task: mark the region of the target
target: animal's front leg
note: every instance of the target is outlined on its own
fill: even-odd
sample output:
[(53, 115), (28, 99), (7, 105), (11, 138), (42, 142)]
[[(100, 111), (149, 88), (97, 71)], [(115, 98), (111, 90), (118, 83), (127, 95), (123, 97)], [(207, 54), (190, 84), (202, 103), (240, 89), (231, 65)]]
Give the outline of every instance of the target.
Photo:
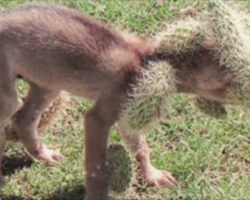
[(55, 151), (48, 149), (41, 141), (38, 134), (37, 129), (38, 124), (42, 113), (57, 96), (59, 93), (58, 91), (54, 91), (42, 88), (37, 85), (30, 83), (30, 89), (28, 95), (24, 104), (20, 110), (16, 112), (12, 118), (14, 128), (18, 131), (18, 134), (20, 138), (28, 152), (36, 158), (46, 163), (51, 164), (55, 163), (61, 157), (59, 153)]
[(150, 152), (147, 143), (145, 139), (141, 133), (135, 132), (132, 133), (127, 131), (125, 126), (120, 122), (119, 121), (118, 126), (118, 127), (122, 135), (124, 141), (131, 152), (135, 157), (138, 162), (139, 166), (139, 175), (146, 181), (147, 185), (152, 187), (157, 186), (164, 186), (170, 188), (172, 188), (177, 185), (177, 183), (172, 175), (168, 171), (156, 169), (151, 163), (150, 158)]
[(3, 154), (5, 146), (6, 140), (6, 135), (3, 128), (0, 128), (0, 187), (3, 182), (4, 184), (4, 177), (2, 175), (1, 167)]
[(95, 106), (86, 113), (85, 118), (86, 143), (86, 151), (85, 155), (86, 157), (85, 161), (86, 169), (86, 180), (87, 192), (88, 200), (104, 200), (108, 199), (108, 184), (107, 169), (108, 163), (106, 163), (106, 156), (107, 142), (109, 133), (111, 126), (115, 123), (119, 110), (114, 101), (110, 99), (109, 101), (103, 100), (98, 101)]

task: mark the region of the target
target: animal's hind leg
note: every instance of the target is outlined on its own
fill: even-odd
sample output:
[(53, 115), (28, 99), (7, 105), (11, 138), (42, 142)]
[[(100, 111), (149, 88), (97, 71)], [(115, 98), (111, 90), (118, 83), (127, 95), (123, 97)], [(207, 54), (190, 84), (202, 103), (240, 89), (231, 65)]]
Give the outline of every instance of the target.
[(0, 183), (3, 182), (3, 177), (1, 171), (1, 166), (4, 148), (5, 148), (6, 138), (5, 126), (8, 124), (11, 117), (15, 111), (16, 110), (17, 102), (17, 97), (15, 89), (15, 85), (14, 80), (4, 73), (4, 69), (2, 67), (0, 75)]
[(37, 128), (42, 113), (49, 105), (58, 95), (60, 91), (56, 91), (39, 87), (39, 86), (30, 82), (30, 89), (27, 97), (22, 107), (19, 111), (15, 113), (12, 119), (13, 125), (17, 131), (20, 138), (28, 152), (36, 158), (49, 164), (56, 162), (60, 157), (59, 153), (46, 148), (46, 146), (41, 142), (37, 132)]
[(168, 171), (160, 170), (156, 169), (151, 163), (150, 158), (150, 154), (148, 146), (146, 141), (142, 134), (137, 132), (131, 133), (128, 132), (125, 127), (121, 121), (119, 121), (118, 124), (119, 131), (121, 132), (123, 140), (126, 144), (131, 153), (134, 155), (139, 164), (139, 175), (146, 181), (147, 185), (152, 187), (157, 186), (164, 186), (170, 188), (172, 188), (177, 185), (176, 181)]

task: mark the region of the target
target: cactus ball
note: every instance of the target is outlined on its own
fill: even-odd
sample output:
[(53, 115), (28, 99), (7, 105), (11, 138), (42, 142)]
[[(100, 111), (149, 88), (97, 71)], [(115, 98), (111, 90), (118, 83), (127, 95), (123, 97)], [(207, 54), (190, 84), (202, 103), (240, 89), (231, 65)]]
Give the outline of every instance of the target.
[(132, 163), (129, 154), (122, 144), (110, 144), (107, 150), (107, 158), (109, 182), (109, 190), (119, 194), (124, 192), (130, 187), (130, 183), (132, 178)]

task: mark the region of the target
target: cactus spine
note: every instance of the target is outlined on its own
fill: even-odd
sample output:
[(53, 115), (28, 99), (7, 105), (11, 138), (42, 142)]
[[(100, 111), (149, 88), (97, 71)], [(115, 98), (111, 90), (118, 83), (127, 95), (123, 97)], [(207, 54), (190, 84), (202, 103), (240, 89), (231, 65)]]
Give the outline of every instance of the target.
[(167, 25), (165, 29), (154, 37), (155, 40), (158, 46), (158, 47), (157, 51), (162, 53), (171, 54), (177, 55), (182, 54), (193, 52), (197, 50), (204, 39), (204, 32), (203, 34), (204, 27), (204, 23), (201, 23), (203, 22), (190, 17), (186, 20), (181, 20), (176, 22), (172, 24)]
[(129, 101), (125, 104), (121, 119), (126, 125), (128, 130), (147, 130), (151, 128), (157, 121), (158, 117), (164, 113), (160, 113), (162, 104), (166, 104), (165, 103), (170, 93), (175, 91), (175, 86), (176, 82), (173, 68), (168, 62), (162, 61), (156, 62), (150, 62), (146, 69), (142, 73), (142, 77), (138, 80), (138, 84), (133, 86), (133, 91), (128, 95), (130, 96)]
[[(233, 98), (237, 102), (241, 102), (250, 99), (250, 97), (248, 97), (250, 89), (250, 48), (249, 25), (249, 20), (243, 17), (243, 15), (228, 6), (225, 2), (217, 0), (210, 0), (209, 8), (214, 16), (212, 26), (215, 36), (216, 43), (214, 48), (217, 55), (220, 59), (221, 65), (224, 65), (233, 73), (234, 77), (231, 84), (228, 88), (228, 98)], [(247, 96), (243, 98), (242, 94), (247, 94)]]
[(133, 174), (132, 171), (132, 163), (129, 155), (123, 145), (119, 144), (110, 144), (107, 150), (107, 162), (108, 170), (109, 186), (109, 190), (119, 194), (124, 192), (130, 187), (130, 183), (132, 179)]
[(225, 108), (219, 103), (214, 101), (211, 101), (201, 97), (197, 97), (195, 103), (196, 106), (204, 113), (213, 117), (218, 118), (225, 118), (227, 114), (227, 112)]

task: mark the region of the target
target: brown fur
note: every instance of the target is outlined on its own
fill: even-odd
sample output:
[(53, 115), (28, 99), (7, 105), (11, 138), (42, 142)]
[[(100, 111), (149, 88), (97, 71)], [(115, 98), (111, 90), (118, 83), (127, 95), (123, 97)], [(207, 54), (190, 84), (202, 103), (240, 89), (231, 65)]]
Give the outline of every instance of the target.
[(176, 77), (179, 83), (177, 88), (179, 93), (189, 93), (196, 94), (210, 100), (212, 100), (223, 103), (229, 103), (228, 99), (226, 99), (226, 89), (232, 78), (232, 74), (227, 70), (225, 66), (220, 66), (219, 60), (215, 59), (212, 51), (206, 49), (202, 49), (197, 52), (190, 54), (192, 55), (187, 55), (175, 57), (171, 56), (167, 57), (164, 56), (162, 57), (158, 55), (161, 59), (169, 60), (170, 62), (176, 70)]
[[(129, 38), (98, 21), (86, 15), (65, 7), (48, 5), (29, 5), (8, 14), (0, 20), (0, 57), (1, 61), (0, 88), (0, 158), (1, 160), (6, 137), (4, 128), (12, 115), (13, 126), (18, 132), (19, 136), (29, 153), (37, 158), (49, 162), (54, 162), (59, 158), (58, 154), (49, 150), (40, 140), (36, 129), (42, 113), (46, 108), (58, 95), (62, 90), (84, 97), (96, 103), (85, 115), (86, 145), (86, 180), (89, 199), (108, 199), (105, 157), (108, 134), (111, 127), (118, 119), (121, 106), (125, 101), (131, 84), (135, 82), (135, 77), (140, 74), (141, 58), (152, 52), (151, 45), (140, 39), (140, 43), (145, 46), (137, 47), (138, 41), (134, 39), (129, 45)], [(19, 76), (24, 77), (31, 86), (26, 100), (22, 108), (14, 114), (17, 102), (14, 81)]]
[[(131, 88), (131, 84), (136, 84), (136, 77), (140, 76), (140, 72), (149, 59), (169, 59), (177, 70), (177, 76), (180, 82), (178, 88), (180, 92), (194, 93), (213, 100), (224, 101), (225, 86), (228, 84), (229, 78), (217, 61), (213, 59), (208, 50), (204, 50), (191, 57), (175, 58), (154, 54), (155, 45), (143, 39), (128, 33), (121, 33), (86, 15), (65, 7), (48, 5), (29, 5), (8, 14), (0, 20), (0, 106), (0, 162), (6, 138), (4, 128), (13, 114), (12, 122), (26, 148), (31, 154), (39, 159), (54, 163), (58, 158), (57, 154), (47, 149), (45, 145), (41, 143), (36, 130), (41, 114), (62, 90), (75, 94), (94, 101), (94, 106), (85, 114), (86, 162), (86, 179), (88, 199), (100, 199), (104, 200), (108, 198), (105, 156), (108, 136), (111, 127), (118, 120), (122, 105), (127, 99), (127, 94)], [(142, 175), (151, 186), (162, 185), (173, 187), (176, 183), (170, 173), (158, 170), (151, 165), (147, 143), (140, 134), (128, 134), (122, 123), (118, 121), (118, 125), (125, 141), (133, 154), (134, 153), (140, 164)], [(17, 76), (23, 76), (31, 86), (26, 102), (20, 110), (14, 114), (16, 107), (16, 94), (14, 86), (14, 82)]]
[[(69, 95), (65, 93), (61, 93), (46, 109), (42, 114), (39, 121), (37, 128), (39, 132), (44, 132), (55, 120), (59, 115), (63, 115), (64, 116), (66, 115), (65, 111), (66, 107), (67, 106), (65, 105), (70, 103), (70, 99)], [(13, 141), (15, 142), (20, 140), (18, 134), (17, 130), (15, 128), (12, 124), (8, 124), (7, 128), (6, 126), (5, 128), (7, 139), (8, 140)], [(25, 98), (22, 98), (22, 101), (25, 102)]]

